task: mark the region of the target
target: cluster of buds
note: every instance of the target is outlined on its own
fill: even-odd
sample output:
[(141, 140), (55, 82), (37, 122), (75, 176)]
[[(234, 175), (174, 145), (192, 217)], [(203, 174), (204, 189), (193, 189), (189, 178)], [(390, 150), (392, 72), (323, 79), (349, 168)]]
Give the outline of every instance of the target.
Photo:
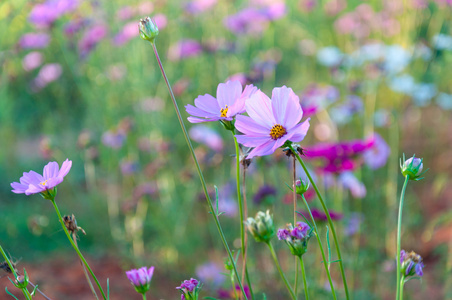
[(202, 285), (199, 281), (193, 278), (189, 279), (191, 280), (186, 280), (182, 282), (182, 283), (179, 287), (175, 288), (181, 290), (181, 300), (197, 300), (199, 291), (201, 289)]
[(402, 275), (406, 277), (410, 276), (414, 276), (415, 274), (419, 276), (423, 276), (423, 269), (424, 265), (422, 261), (422, 257), (414, 252), (415, 251), (412, 251), (408, 253), (404, 250), (401, 250), (400, 256), (401, 264), (401, 271)]
[(310, 185), (309, 181), (305, 181), (300, 178), (299, 180), (296, 180), (295, 185), (296, 192), (298, 195), (302, 195), (309, 189)]
[(286, 228), (282, 229), (279, 229), (277, 235), (279, 240), (284, 240), (289, 247), (292, 254), (296, 256), (301, 257), (307, 250), (307, 244), (309, 239), (312, 235), (313, 229), (307, 224), (303, 222), (297, 222), (294, 228), (292, 224), (288, 224)]
[(403, 155), (404, 164), (400, 164), (401, 171), (404, 177), (410, 176), (409, 177), (410, 180), (415, 180), (417, 181), (422, 179), (420, 176), (424, 173), (422, 172), (423, 168), (423, 159), (418, 158), (414, 156), (406, 160), (405, 159), (405, 155)]
[(143, 295), (150, 289), (150, 283), (153, 275), (154, 269), (153, 265), (148, 269), (147, 267), (143, 267), (137, 270), (138, 269), (133, 269), (129, 271), (125, 272), (128, 278), (134, 287), (137, 292)]
[(255, 218), (248, 218), (245, 224), (247, 225), (248, 229), (255, 239), (255, 241), (268, 243), (275, 234), (275, 228), (273, 222), (272, 216), (268, 209), (265, 213), (261, 211), (257, 213)]

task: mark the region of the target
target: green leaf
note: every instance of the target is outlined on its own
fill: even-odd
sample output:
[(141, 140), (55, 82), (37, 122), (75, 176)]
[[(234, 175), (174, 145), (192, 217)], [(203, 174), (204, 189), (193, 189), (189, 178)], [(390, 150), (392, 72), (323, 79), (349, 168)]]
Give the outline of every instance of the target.
[(331, 259), (331, 250), (329, 238), (329, 228), (330, 227), (326, 226), (327, 230), (326, 236), (328, 252), (328, 269), (330, 269)]
[(14, 298), (14, 299), (18, 300), (20, 299), (18, 299), (12, 294), (8, 291), (7, 287), (5, 287), (5, 289), (6, 293)]

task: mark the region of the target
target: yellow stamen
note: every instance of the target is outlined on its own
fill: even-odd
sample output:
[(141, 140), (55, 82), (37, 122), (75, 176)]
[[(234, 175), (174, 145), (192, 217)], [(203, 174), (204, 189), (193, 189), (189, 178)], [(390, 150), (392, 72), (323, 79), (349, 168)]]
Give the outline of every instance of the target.
[(219, 116), (223, 117), (227, 117), (228, 107), (228, 105), (226, 105), (226, 107), (220, 110), (221, 115)]
[(49, 180), (46, 180), (42, 182), (41, 181), (40, 185), (45, 186), (46, 186), (46, 185), (48, 181)]
[(270, 135), (273, 140), (276, 140), (280, 138), (286, 134), (287, 132), (285, 128), (281, 125), (279, 124), (275, 124), (270, 131)]

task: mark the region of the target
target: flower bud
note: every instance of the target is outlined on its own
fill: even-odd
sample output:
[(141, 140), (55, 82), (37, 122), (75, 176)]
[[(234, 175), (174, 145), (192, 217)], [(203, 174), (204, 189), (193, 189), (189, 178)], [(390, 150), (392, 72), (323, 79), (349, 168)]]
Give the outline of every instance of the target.
[(415, 274), (419, 276), (423, 276), (423, 269), (424, 265), (422, 261), (422, 257), (414, 252), (415, 251), (408, 252), (410, 253), (405, 252), (405, 250), (401, 250), (400, 256), (401, 264), (401, 271), (402, 275), (406, 277), (415, 275)]
[(181, 293), (181, 300), (197, 300), (199, 291), (201, 289), (202, 285), (197, 279), (191, 278), (190, 280), (186, 280), (178, 287), (175, 289), (179, 289)]
[(140, 19), (139, 27), (140, 37), (145, 40), (150, 41), (148, 42), (154, 43), (154, 41), (159, 32), (157, 25), (149, 18), (151, 17), (147, 17), (144, 19)]
[(153, 275), (154, 269), (153, 265), (148, 269), (147, 267), (143, 267), (137, 270), (138, 269), (133, 269), (129, 271), (125, 272), (128, 278), (134, 287), (137, 292), (144, 295), (150, 288), (150, 283)]
[(290, 250), (293, 255), (300, 257), (307, 252), (307, 245), (308, 241), (312, 235), (313, 228), (312, 230), (309, 225), (303, 222), (297, 222), (295, 229), (292, 224), (288, 224), (286, 228), (282, 229), (279, 229), (277, 235), (279, 240), (284, 240), (289, 247)]
[(410, 158), (405, 161), (401, 167), (401, 171), (404, 177), (409, 176), (409, 179), (414, 180), (420, 180), (419, 177), (421, 175), (423, 168), (423, 159), (417, 158), (413, 155), (414, 156)]
[(256, 241), (268, 243), (275, 234), (275, 230), (273, 222), (272, 217), (267, 209), (266, 213), (261, 211), (257, 213), (255, 218), (248, 218), (246, 222), (248, 229), (254, 237)]
[(24, 275), (22, 275), (18, 276), (14, 284), (17, 288), (22, 289), (26, 288), (28, 286), (29, 278), (27, 273), (25, 269), (24, 270)]
[(300, 195), (302, 195), (309, 189), (310, 185), (309, 181), (306, 182), (300, 178), (299, 180), (296, 180), (295, 185), (296, 193)]

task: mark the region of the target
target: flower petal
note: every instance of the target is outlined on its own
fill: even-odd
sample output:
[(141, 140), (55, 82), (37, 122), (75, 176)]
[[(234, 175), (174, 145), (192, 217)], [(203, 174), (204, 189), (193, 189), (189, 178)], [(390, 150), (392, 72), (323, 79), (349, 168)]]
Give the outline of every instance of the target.
[(272, 106), (271, 101), (264, 93), (259, 90), (250, 97), (249, 100), (245, 102), (246, 111), (250, 117), (258, 123), (266, 127), (270, 128), (277, 123), (273, 115), (272, 110)]
[(194, 102), (196, 107), (207, 112), (212, 114), (216, 114), (220, 115), (220, 107), (217, 100), (212, 96), (208, 94), (204, 94), (206, 95), (201, 95), (196, 98)]
[(13, 189), (12, 192), (18, 194), (25, 193), (29, 186), (27, 185), (16, 182), (14, 182), (10, 184)]
[(236, 117), (236, 121), (235, 125), (236, 129), (243, 133), (247, 135), (256, 136), (269, 136), (270, 132), (270, 128), (266, 128), (259, 124), (255, 121), (249, 117), (241, 115), (237, 115)]
[(194, 117), (188, 117), (187, 120), (191, 123), (200, 123), (207, 122), (218, 121), (220, 118), (219, 117), (211, 118), (202, 119)]
[(47, 180), (54, 177), (58, 176), (59, 168), (58, 163), (54, 161), (55, 162), (49, 162), (45, 167), (44, 165), (43, 174), (44, 180)]
[(247, 156), (247, 158), (251, 159), (252, 157), (257, 156), (263, 156), (271, 154), (274, 152), (273, 147), (275, 143), (275, 141), (271, 139), (270, 138), (267, 142), (260, 145), (253, 149)]
[(303, 140), (306, 135), (308, 130), (309, 130), (310, 125), (309, 120), (310, 122), (310, 118), (307, 119), (307, 120), (302, 123), (298, 124), (289, 131), (291, 133), (291, 137), (290, 138), (288, 137), (287, 139), (293, 142), (299, 142)]
[(272, 105), (273, 113), (276, 123), (283, 125), (285, 127), (290, 128), (296, 125), (301, 119), (303, 114), (299, 100), (299, 97), (293, 92), (291, 88), (286, 88), (288, 87), (284, 86), (280, 88), (274, 88), (272, 92)]
[(32, 184), (38, 185), (40, 183), (44, 181), (44, 180), (43, 176), (39, 174), (34, 171), (29, 171), (31, 172), (24, 172), (22, 177), (20, 179), (20, 183), (23, 184), (27, 185)]
[(220, 83), (217, 88), (217, 101), (220, 108), (225, 108), (227, 104), (228, 107), (233, 106), (236, 102), (241, 96), (242, 92), (242, 86), (239, 81), (228, 81), (225, 83)]
[(220, 111), (218, 111), (215, 113), (208, 112), (204, 110), (198, 108), (189, 104), (185, 106), (187, 113), (193, 116), (205, 118), (218, 117), (220, 117)]
[(29, 195), (39, 193), (45, 191), (45, 187), (44, 187), (41, 185), (36, 185), (32, 184), (28, 186), (30, 187), (25, 191), (26, 196), (27, 195)]
[(60, 170), (58, 174), (58, 177), (65, 177), (68, 173), (70, 170), (72, 165), (72, 161), (66, 159), (63, 163)]
[(46, 184), (44, 186), (45, 189), (51, 189), (53, 188), (62, 182), (63, 182), (63, 177), (58, 177), (51, 178), (47, 180)]
[(239, 143), (247, 147), (256, 147), (266, 143), (272, 140), (270, 137), (271, 136), (266, 137), (258, 136), (257, 137), (245, 135), (235, 135), (236, 138)]

